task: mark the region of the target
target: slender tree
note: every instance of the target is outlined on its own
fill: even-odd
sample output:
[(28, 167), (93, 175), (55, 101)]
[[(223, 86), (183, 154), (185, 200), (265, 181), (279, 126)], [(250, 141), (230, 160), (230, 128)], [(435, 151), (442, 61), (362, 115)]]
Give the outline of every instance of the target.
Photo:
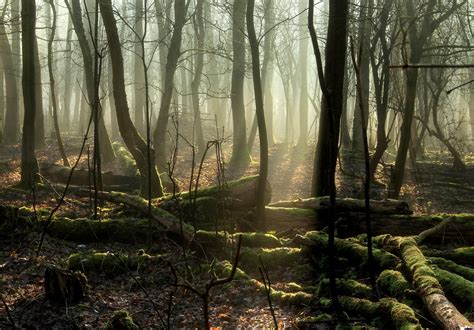
[(265, 110), (263, 100), (263, 95), (261, 78), (260, 73), (259, 46), (255, 31), (254, 20), (254, 10), (255, 0), (248, 0), (247, 5), (246, 19), (247, 23), (247, 29), (251, 53), (252, 63), (252, 71), (255, 99), (256, 112), (260, 145), (260, 156), (259, 177), (257, 189), (256, 214), (258, 221), (260, 230), (266, 230), (265, 209), (265, 192), (267, 183), (268, 169), (268, 142), (265, 118)]
[(247, 4), (247, 0), (235, 0), (233, 4), (232, 13), (232, 40), (233, 58), (232, 67), (231, 90), (231, 101), (233, 125), (233, 137), (232, 154), (230, 162), (230, 167), (236, 170), (242, 170), (248, 166), (250, 159), (249, 150), (247, 144), (245, 115), (244, 94), (245, 64), (245, 37), (244, 33), (245, 23), (245, 16)]
[(142, 64), (142, 59), (144, 55), (142, 52), (141, 42), (138, 36), (143, 36), (144, 24), (148, 24), (143, 19), (144, 11), (143, 4), (143, 0), (135, 0), (135, 19), (134, 30), (136, 34), (134, 44), (134, 77), (133, 100), (133, 105), (135, 118), (135, 125), (140, 134), (145, 134), (145, 128), (144, 113), (145, 97), (144, 74)]
[(48, 43), (48, 68), (50, 84), (50, 92), (52, 104), (53, 118), (54, 131), (55, 133), (59, 151), (62, 158), (64, 166), (70, 166), (63, 144), (59, 127), (57, 96), (56, 93), (56, 84), (54, 76), (53, 59), (53, 43), (55, 38), (56, 30), (56, 23), (57, 17), (56, 8), (53, 0), (47, 0), (51, 9), (52, 13), (51, 31), (50, 31)]
[(35, 116), (36, 108), (35, 85), (35, 62), (34, 58), (35, 46), (35, 39), (36, 5), (35, 0), (22, 0), (21, 20), (22, 36), (22, 59), (23, 64), (22, 83), (25, 113), (24, 117), (22, 139), (21, 179), (20, 186), (27, 189), (33, 189), (39, 180), (39, 170), (35, 152)]

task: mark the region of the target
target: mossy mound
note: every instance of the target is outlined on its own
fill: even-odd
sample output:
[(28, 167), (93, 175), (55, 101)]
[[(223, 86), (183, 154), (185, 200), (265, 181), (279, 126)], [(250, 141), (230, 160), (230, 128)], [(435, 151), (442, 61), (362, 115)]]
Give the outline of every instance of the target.
[(155, 262), (159, 262), (162, 260), (162, 256), (151, 256), (147, 254), (135, 255), (128, 256), (121, 254), (115, 254), (108, 252), (85, 252), (83, 253), (78, 253), (70, 255), (67, 261), (68, 268), (72, 270), (79, 270), (88, 273), (103, 273), (109, 275), (117, 275), (128, 271), (129, 270), (133, 271), (143, 266), (148, 263)]
[(377, 285), (382, 292), (392, 297), (401, 298), (408, 296), (414, 295), (415, 293), (411, 285), (405, 278), (401, 272), (389, 269), (388, 269), (379, 274), (377, 281)]
[(242, 264), (250, 268), (256, 269), (261, 266), (260, 259), (264, 266), (270, 269), (273, 269), (277, 267), (294, 267), (304, 262), (304, 257), (300, 248), (279, 247), (271, 249), (265, 248), (242, 248), (240, 260)]
[[(344, 295), (349, 295), (353, 297), (364, 298), (370, 298), (372, 295), (372, 291), (371, 287), (365, 284), (352, 279), (336, 279), (336, 286), (339, 294)], [(329, 279), (324, 279), (320, 281), (318, 289), (318, 297), (330, 297), (330, 292)]]
[(128, 312), (124, 310), (120, 310), (115, 312), (106, 327), (107, 330), (137, 330), (140, 328), (139, 327)]

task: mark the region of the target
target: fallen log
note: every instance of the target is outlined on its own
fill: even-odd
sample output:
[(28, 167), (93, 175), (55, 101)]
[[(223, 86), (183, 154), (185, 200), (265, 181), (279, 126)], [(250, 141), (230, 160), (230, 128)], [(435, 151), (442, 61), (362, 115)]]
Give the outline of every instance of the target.
[(470, 281), (474, 282), (474, 269), (469, 267), (462, 266), (450, 260), (444, 259), (446, 258), (436, 257), (429, 257), (429, 261), (433, 264), (436, 265), (440, 268), (459, 275), (465, 278)]
[(439, 250), (424, 248), (422, 250), (424, 254), (430, 257), (439, 257), (451, 260), (458, 264), (463, 265), (474, 267), (474, 246), (469, 246), (465, 247), (462, 247), (449, 250)]
[[(104, 189), (108, 191), (112, 190), (127, 191), (129, 192), (140, 189), (141, 180), (139, 176), (135, 176), (117, 175), (111, 172), (102, 172), (102, 180), (104, 185)], [(71, 168), (59, 165), (46, 163), (48, 164), (42, 164), (40, 172), (43, 176), (52, 182), (57, 183), (66, 184), (67, 181), (70, 174)], [(89, 174), (89, 170), (85, 169), (75, 169), (71, 178), (70, 184), (83, 187), (88, 186), (92, 179)]]
[[(196, 199), (207, 197), (211, 197), (222, 202), (225, 208), (231, 210), (236, 210), (249, 209), (255, 207), (257, 198), (258, 175), (253, 176), (249, 176), (238, 179), (239, 180), (230, 181), (221, 186), (215, 185), (208, 187), (199, 188), (197, 191), (193, 190), (190, 192), (182, 192), (174, 196), (168, 195), (159, 202), (160, 207), (171, 210), (176, 208), (176, 198), (179, 198), (181, 203), (191, 203)], [(271, 188), (269, 183), (267, 182), (265, 193), (265, 200), (267, 205), (271, 200)]]
[[(316, 197), (305, 199), (301, 199), (290, 201), (281, 201), (269, 204), (269, 206), (274, 207), (301, 208), (304, 209), (312, 209), (316, 211), (324, 211), (328, 210), (330, 206), (329, 198), (327, 195), (322, 197)], [(388, 199), (383, 201), (371, 200), (370, 203), (370, 212), (373, 214), (411, 214), (412, 212), (407, 203), (403, 201), (393, 200)], [(365, 202), (364, 200), (348, 198), (337, 198), (335, 208), (337, 213), (342, 212), (365, 212)]]
[(468, 280), (461, 276), (442, 269), (436, 267), (432, 267), (436, 277), (442, 286), (444, 290), (448, 296), (452, 297), (453, 301), (458, 302), (460, 307), (464, 307), (464, 312), (465, 312), (474, 305), (474, 283)]
[(471, 327), (472, 325), (457, 309), (446, 297), (441, 286), (429, 264), (420, 250), (415, 240), (410, 237), (394, 237), (390, 235), (383, 235), (374, 238), (375, 243), (391, 251), (397, 250), (411, 276), (413, 286), (423, 301), (426, 308), (437, 323), (445, 329), (459, 329), (465, 327)]
[[(433, 228), (441, 223), (449, 217), (454, 218), (448, 223), (444, 223), (441, 230), (434, 230), (426, 237), (426, 241), (440, 243), (449, 241), (466, 245), (474, 245), (474, 214), (434, 215), (384, 215), (376, 214), (371, 217), (372, 232), (375, 236), (388, 233), (397, 236), (414, 236), (426, 230)], [(298, 229), (303, 231), (320, 230), (324, 228), (327, 224), (327, 217), (318, 215), (315, 211), (308, 209), (277, 207), (272, 207), (268, 206), (266, 210), (268, 230), (281, 231), (286, 231), (290, 229)], [(351, 212), (344, 215), (340, 214), (336, 226), (339, 237), (348, 237), (357, 235), (366, 232), (365, 214)]]

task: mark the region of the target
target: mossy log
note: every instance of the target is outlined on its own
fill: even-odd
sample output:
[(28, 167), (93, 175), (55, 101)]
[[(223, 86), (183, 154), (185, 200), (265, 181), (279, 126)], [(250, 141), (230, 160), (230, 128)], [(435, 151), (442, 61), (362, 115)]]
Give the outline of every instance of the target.
[[(287, 292), (271, 288), (270, 293), (270, 297), (272, 300), (281, 304), (285, 304), (297, 306), (308, 306), (312, 303), (315, 298), (314, 294), (303, 291)], [(252, 278), (248, 275), (241, 269), (237, 267), (237, 269), (234, 279), (241, 281), (246, 284), (254, 287), (264, 295), (265, 289), (265, 285), (258, 280)], [(220, 265), (221, 270), (224, 276), (228, 276), (232, 268), (232, 264), (227, 261), (223, 261)]]
[(152, 256), (147, 254), (133, 255), (116, 254), (108, 252), (96, 252), (94, 251), (90, 252), (86, 252), (71, 254), (67, 260), (67, 269), (81, 271), (85, 273), (102, 273), (111, 276), (127, 272), (129, 270), (133, 271), (149, 263), (158, 263), (164, 259), (160, 256)]
[[(450, 222), (445, 224), (442, 231), (433, 232), (426, 240), (430, 242), (446, 242), (448, 241), (470, 245), (474, 245), (474, 214), (436, 215), (399, 215), (395, 214), (389, 215), (377, 214), (373, 214), (371, 218), (372, 232), (375, 235), (390, 234), (394, 236), (413, 236), (438, 225), (448, 218), (453, 218)], [(308, 231), (315, 230), (320, 230), (327, 226), (327, 216), (323, 216), (310, 209), (279, 207), (270, 206), (266, 208), (268, 230), (284, 231), (294, 228)], [(336, 224), (339, 237), (348, 237), (357, 235), (366, 232), (366, 227), (365, 214), (361, 213), (350, 212), (338, 214), (339, 219)]]
[[(367, 247), (356, 242), (344, 239), (336, 238), (335, 243), (336, 255), (348, 258), (351, 262), (356, 263), (364, 267), (367, 263)], [(318, 254), (323, 255), (326, 253), (328, 238), (327, 234), (322, 232), (313, 231), (306, 233), (306, 236), (297, 235), (294, 240), (294, 244), (315, 248)], [(376, 269), (381, 270), (394, 267), (400, 260), (395, 255), (383, 250), (374, 248), (373, 251), (374, 265)]]
[(414, 296), (415, 292), (410, 284), (403, 275), (403, 274), (398, 271), (387, 269), (380, 273), (377, 279), (377, 285), (381, 292), (395, 298), (400, 299), (407, 297)]
[(414, 238), (410, 237), (394, 237), (390, 235), (384, 235), (374, 238), (376, 244), (389, 248), (391, 250), (397, 249), (412, 279), (412, 284), (424, 303), (426, 308), (439, 325), (446, 329), (457, 329), (472, 326), (471, 324), (446, 297), (443, 291), (442, 287), (417, 244)]
[[(166, 231), (173, 234), (187, 242), (191, 242), (194, 235), (194, 229), (189, 225), (185, 223), (181, 223), (175, 216), (161, 208), (152, 205), (151, 216), (153, 221), (163, 226)], [(139, 196), (118, 192), (110, 192), (100, 191), (97, 196), (102, 200), (125, 205), (135, 210), (144, 216), (148, 218), (148, 204), (147, 200)], [(88, 194), (88, 191), (83, 190), (75, 192)]]
[(280, 239), (273, 235), (268, 233), (252, 232), (246, 232), (231, 234), (224, 231), (213, 232), (209, 231), (198, 230), (193, 239), (204, 248), (212, 250), (216, 249), (221, 250), (226, 245), (233, 245), (235, 241), (237, 241), (239, 236), (242, 236), (241, 247), (247, 247), (272, 248), (282, 247), (283, 243)]
[(425, 248), (422, 249), (424, 254), (430, 257), (439, 257), (451, 260), (461, 265), (466, 265), (474, 267), (474, 246), (469, 246), (465, 247), (462, 247), (449, 250), (437, 250)]
[(440, 268), (459, 275), (470, 281), (474, 281), (474, 269), (469, 267), (462, 266), (450, 260), (444, 259), (446, 258), (436, 257), (428, 257), (429, 261)]
[(392, 298), (383, 298), (376, 302), (365, 299), (355, 298), (346, 296), (340, 296), (339, 300), (343, 309), (350, 315), (359, 315), (367, 319), (373, 319), (379, 317), (390, 320), (395, 329), (421, 329), (421, 325), (415, 315), (414, 311), (408, 306)]
[(474, 283), (466, 279), (461, 276), (439, 268), (437, 267), (432, 267), (436, 277), (442, 286), (447, 295), (451, 297), (453, 301), (458, 302), (460, 307), (463, 306), (466, 310), (474, 306)]
[[(135, 176), (117, 175), (111, 172), (102, 172), (102, 178), (105, 190), (129, 191), (128, 192), (140, 189), (140, 176)], [(52, 182), (66, 184), (70, 174), (71, 168), (59, 165), (49, 163), (41, 164), (41, 174)], [(79, 186), (83, 187), (88, 186), (90, 181), (89, 176), (89, 171), (86, 169), (75, 169), (70, 182), (71, 185)]]
[(300, 248), (280, 247), (276, 248), (243, 248), (241, 253), (240, 260), (243, 265), (256, 269), (261, 265), (260, 260), (266, 268), (271, 269), (278, 267), (296, 267), (305, 262), (304, 254)]
[[(178, 198), (184, 201), (192, 202), (195, 198), (210, 197), (220, 200), (225, 200), (225, 208), (231, 210), (236, 210), (249, 209), (255, 207), (257, 198), (258, 175), (244, 177), (237, 180), (227, 182), (225, 185), (221, 186), (216, 185), (208, 187), (200, 188), (196, 191), (178, 193), (176, 196), (167, 196), (161, 200), (160, 206), (164, 208), (174, 207), (173, 205), (176, 201), (173, 199)], [(265, 193), (265, 200), (267, 205), (271, 200), (271, 188), (269, 183), (267, 182)], [(167, 205), (171, 203), (171, 207)]]
[[(330, 204), (328, 195), (321, 197), (316, 197), (305, 199), (301, 199), (290, 201), (281, 201), (269, 204), (269, 206), (276, 207), (298, 208), (311, 209), (317, 211), (325, 211), (329, 209)], [(406, 202), (397, 200), (389, 200), (391, 199), (382, 201), (372, 200), (370, 202), (370, 210), (372, 214), (411, 214), (412, 212)], [(336, 198), (336, 204), (335, 206), (336, 212), (365, 212), (365, 201), (363, 200), (348, 198)]]
[(44, 282), (45, 296), (50, 301), (63, 306), (70, 306), (75, 304), (82, 300), (87, 295), (87, 278), (80, 272), (74, 272), (57, 268), (58, 267), (47, 267), (45, 271)]
[[(372, 291), (371, 287), (365, 284), (355, 280), (351, 279), (336, 279), (336, 284), (337, 290), (339, 295), (349, 295), (353, 297), (369, 299), (372, 295)], [(325, 297), (329, 298), (330, 294), (329, 279), (324, 278), (320, 281), (318, 289), (318, 297)]]

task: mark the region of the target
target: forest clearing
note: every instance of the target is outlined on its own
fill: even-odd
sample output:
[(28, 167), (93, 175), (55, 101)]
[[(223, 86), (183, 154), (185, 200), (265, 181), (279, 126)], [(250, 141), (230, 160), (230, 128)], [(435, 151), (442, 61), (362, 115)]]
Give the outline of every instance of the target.
[(212, 0), (2, 0), (0, 4), (0, 329), (280, 328), (311, 329), (471, 329), (474, 323), (474, 120), (473, 5), (471, 0), (416, 1), (342, 0)]

